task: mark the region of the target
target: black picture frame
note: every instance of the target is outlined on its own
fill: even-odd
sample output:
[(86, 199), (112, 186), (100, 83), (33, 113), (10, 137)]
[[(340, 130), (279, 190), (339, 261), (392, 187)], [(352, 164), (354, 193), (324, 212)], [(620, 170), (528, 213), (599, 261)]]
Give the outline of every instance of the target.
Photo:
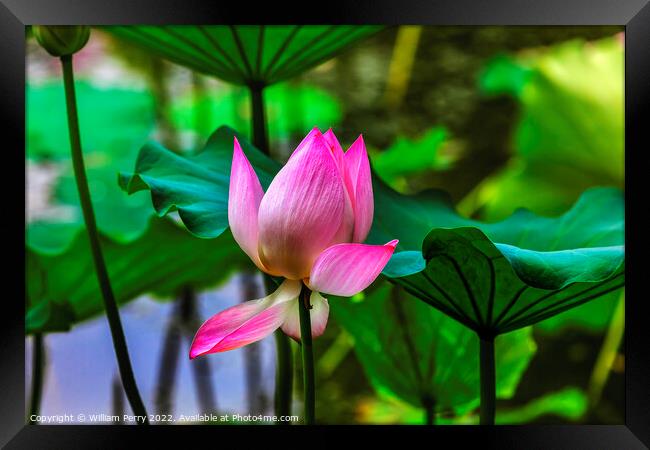
[(644, 276), (643, 253), (647, 246), (646, 230), (647, 202), (641, 182), (650, 145), (647, 130), (648, 106), (650, 97), (650, 0), (410, 0), (367, 0), (351, 2), (331, 1), (326, 4), (295, 6), (256, 2), (245, 5), (241, 2), (220, 3), (197, 0), (111, 0), (0, 0), (0, 54), (3, 60), (0, 75), (0, 113), (4, 148), (3, 187), (3, 204), (2, 236), (9, 237), (2, 245), (7, 269), (1, 271), (5, 287), (0, 330), (1, 367), (0, 374), (0, 443), (8, 448), (128, 448), (139, 437), (145, 437), (147, 445), (166, 442), (173, 437), (180, 437), (193, 448), (200, 437), (217, 445), (226, 428), (239, 439), (289, 433), (314, 441), (317, 434), (319, 444), (339, 442), (330, 432), (342, 427), (328, 427), (325, 435), (322, 427), (254, 427), (255, 433), (248, 427), (162, 427), (25, 425), (24, 303), (21, 299), (26, 289), (19, 272), (25, 260), (24, 235), (24, 198), (21, 193), (25, 179), (24, 154), (18, 149), (25, 148), (25, 24), (83, 24), (96, 25), (123, 24), (260, 23), (358, 23), (456, 25), (625, 25), (626, 240), (633, 244), (626, 246), (626, 392), (625, 425), (571, 425), (391, 427), (363, 427), (376, 437), (403, 432), (416, 433), (432, 445), (453, 439), (454, 446), (462, 448), (472, 442), (499, 448), (552, 449), (568, 448), (633, 449), (650, 447), (650, 369), (648, 320), (642, 310), (647, 301), (640, 283)]

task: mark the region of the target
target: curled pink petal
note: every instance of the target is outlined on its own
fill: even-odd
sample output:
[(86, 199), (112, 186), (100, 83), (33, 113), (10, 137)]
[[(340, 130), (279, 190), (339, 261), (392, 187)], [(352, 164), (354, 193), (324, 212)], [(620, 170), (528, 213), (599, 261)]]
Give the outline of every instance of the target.
[(346, 173), (345, 180), (348, 191), (352, 193), (352, 203), (354, 211), (354, 230), (352, 238), (353, 242), (363, 242), (366, 238), (372, 225), (374, 210), (374, 202), (370, 167), (366, 148), (362, 136), (359, 137), (345, 154), (345, 165)]
[(195, 336), (190, 349), (190, 358), (192, 359), (202, 355), (232, 350), (262, 339), (270, 334), (283, 324), (288, 313), (297, 300), (302, 286), (298, 281), (285, 280), (274, 293), (262, 299), (249, 301), (229, 308), (211, 317), (200, 327)]
[[(329, 304), (327, 299), (321, 296), (319, 292), (312, 291), (310, 298), (310, 304), (312, 307), (310, 311), (310, 318), (312, 334), (314, 338), (323, 334), (327, 324), (329, 313)], [(291, 307), (281, 328), (284, 333), (296, 340), (299, 341), (301, 337), (299, 315), (299, 305), (297, 303)]]
[(264, 192), (256, 173), (243, 152), (237, 139), (235, 137), (229, 189), (228, 212), (228, 220), (231, 231), (235, 240), (244, 251), (260, 269), (264, 270), (258, 255), (258, 211)]
[(334, 295), (351, 296), (365, 289), (376, 279), (390, 259), (398, 242), (396, 239), (384, 245), (348, 244), (335, 245), (325, 250), (317, 259), (312, 268), (308, 286), (313, 290)]
[(324, 249), (335, 243), (348, 241), (353, 230), (345, 230), (344, 220), (346, 216), (346, 206), (345, 191), (342, 178), (327, 144), (321, 133), (313, 133), (311, 140), (302, 144), (304, 148), (289, 160), (276, 176), (269, 187), (261, 202), (258, 215), (259, 233), (259, 253), (261, 261), (271, 273), (280, 274), (289, 279), (299, 279), (306, 278), (315, 259)]

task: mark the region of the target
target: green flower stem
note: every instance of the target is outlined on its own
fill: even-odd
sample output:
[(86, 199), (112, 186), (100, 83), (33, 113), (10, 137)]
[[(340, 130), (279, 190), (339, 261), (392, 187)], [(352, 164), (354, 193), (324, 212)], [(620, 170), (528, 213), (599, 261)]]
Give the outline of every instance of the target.
[[(290, 340), (281, 330), (277, 330), (274, 334), (276, 345), (277, 363), (274, 405), (275, 416), (287, 415), (291, 415), (293, 384), (293, 360)], [(264, 284), (267, 295), (271, 294), (277, 287), (272, 279), (268, 274), (264, 274)], [(288, 424), (288, 422), (283, 422), (279, 421), (275, 424)]]
[(434, 425), (434, 412), (432, 408), (430, 407), (426, 407), (425, 410), (426, 417), (425, 418), (425, 424), (428, 425)]
[[(290, 340), (282, 331), (279, 330), (274, 333), (276, 343), (277, 355), (276, 387), (275, 398), (275, 412), (277, 416), (284, 415), (291, 415), (291, 408), (293, 381), (293, 361)], [(278, 421), (277, 424), (288, 424), (288, 422), (282, 422)]]
[(144, 416), (144, 422), (137, 422), (148, 424), (148, 416), (137, 387), (130, 360), (118, 309), (106, 267), (100, 244), (93, 208), (89, 191), (81, 146), (78, 119), (72, 62), (72, 55), (61, 56), (64, 81), (69, 132), (74, 173), (81, 204), (84, 220), (88, 235), (96, 273), (101, 291), (112, 337), (113, 344), (123, 385), (129, 402), (135, 415)]
[(427, 397), (422, 400), (422, 404), (425, 412), (425, 425), (435, 425), (435, 401), (431, 398)]
[(303, 375), (304, 397), (304, 425), (311, 425), (315, 423), (315, 392), (314, 369), (312, 341), (310, 313), (311, 306), (310, 301), (311, 291), (304, 284), (299, 297), (299, 311), (300, 327)]
[(479, 336), (480, 346), (480, 425), (494, 425), (495, 420), (496, 400), (495, 352), (494, 345), (494, 336)]
[[(41, 333), (35, 333), (33, 337), (32, 379), (30, 401), (29, 417), (31, 417), (39, 415), (42, 393), (43, 379), (45, 352), (43, 340), (44, 338)], [(36, 424), (39, 422), (28, 420), (28, 423), (32, 424)]]
[(252, 114), (253, 142), (257, 148), (267, 155), (270, 155), (268, 136), (268, 130), (265, 111), (265, 106), (263, 96), (263, 86), (251, 85), (250, 88)]

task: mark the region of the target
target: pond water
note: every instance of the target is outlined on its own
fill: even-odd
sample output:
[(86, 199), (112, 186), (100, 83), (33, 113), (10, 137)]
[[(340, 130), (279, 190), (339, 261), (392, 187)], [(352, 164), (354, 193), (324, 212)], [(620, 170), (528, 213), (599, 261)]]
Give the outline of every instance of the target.
[[(45, 338), (46, 360), (43, 391), (40, 411), (41, 415), (73, 414), (119, 414), (114, 411), (113, 383), (118, 374), (107, 319), (103, 316), (75, 326), (70, 332), (49, 334)], [(177, 311), (174, 302), (162, 302), (144, 295), (120, 309), (123, 324), (137, 383), (149, 414), (156, 413), (155, 400), (167, 324)], [(205, 356), (214, 395), (212, 401), (219, 412), (244, 414), (271, 412), (272, 401), (267, 401), (265, 411), (249, 411), (246, 389), (246, 349)], [(211, 411), (201, 411), (192, 367), (198, 360), (191, 361), (188, 356), (191, 336), (181, 339), (176, 376), (171, 401), (171, 414), (187, 416)], [(201, 323), (215, 313), (240, 301), (241, 276), (236, 275), (218, 289), (202, 293), (197, 296), (197, 311)], [(260, 393), (268, 399), (273, 399), (275, 361), (275, 347), (272, 335), (259, 343)], [(32, 359), (32, 338), (26, 338), (26, 398), (29, 403)], [(124, 397), (124, 412), (129, 414), (130, 408)]]

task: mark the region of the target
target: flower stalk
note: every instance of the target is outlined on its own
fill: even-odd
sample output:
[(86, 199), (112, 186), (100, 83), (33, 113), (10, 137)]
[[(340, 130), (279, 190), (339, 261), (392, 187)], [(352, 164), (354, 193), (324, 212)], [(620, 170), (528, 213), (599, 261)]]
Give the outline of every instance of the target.
[(253, 142), (255, 146), (268, 156), (270, 153), (268, 138), (268, 130), (265, 111), (265, 107), (263, 95), (263, 86), (251, 85), (250, 88), (251, 104), (252, 122)]
[(425, 425), (435, 425), (435, 401), (432, 397), (426, 396), (422, 399), (422, 403), (425, 414)]
[(494, 336), (479, 336), (480, 348), (480, 425), (494, 425), (495, 421), (496, 399), (495, 351), (494, 346)]
[(115, 298), (108, 274), (99, 239), (94, 212), (90, 195), (81, 146), (72, 61), (72, 55), (62, 55), (61, 59), (64, 82), (68, 125), (74, 174), (85, 224), (89, 239), (95, 269), (105, 308), (122, 383), (134, 414), (144, 417), (144, 421), (139, 423), (148, 424), (148, 416), (137, 387), (130, 360), (127, 346)]
[[(44, 374), (44, 362), (45, 358), (44, 337), (42, 333), (35, 333), (33, 336), (32, 373), (29, 417), (39, 416)], [(28, 420), (28, 423), (32, 424), (36, 424), (39, 422)]]
[[(276, 348), (276, 371), (274, 401), (274, 410), (276, 416), (286, 416), (291, 415), (293, 384), (293, 356), (289, 337), (280, 330), (276, 330), (274, 333)], [(267, 296), (270, 295), (277, 287), (271, 276), (267, 274), (263, 274), (264, 285)], [(276, 424), (286, 424), (286, 422), (277, 421)]]
[[(282, 332), (278, 330), (274, 334), (276, 345), (277, 359), (275, 399), (275, 412), (276, 416), (286, 416), (291, 415), (292, 392), (293, 386), (293, 361), (290, 341), (288, 337)], [(286, 422), (277, 421), (278, 424), (285, 424)]]
[(301, 348), (303, 372), (304, 408), (304, 425), (312, 425), (315, 423), (315, 391), (314, 368), (311, 325), (310, 312), (312, 306), (310, 302), (311, 291), (303, 284), (299, 300), (299, 313), (301, 340)]

